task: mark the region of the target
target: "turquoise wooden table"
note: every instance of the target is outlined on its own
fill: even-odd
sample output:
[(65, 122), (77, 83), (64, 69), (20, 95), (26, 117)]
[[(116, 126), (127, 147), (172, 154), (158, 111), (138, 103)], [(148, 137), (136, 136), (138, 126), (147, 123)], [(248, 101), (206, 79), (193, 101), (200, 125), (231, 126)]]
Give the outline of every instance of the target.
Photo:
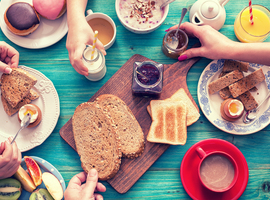
[[(76, 107), (81, 103), (89, 100), (132, 55), (136, 54), (140, 54), (154, 61), (165, 64), (174, 64), (176, 60), (168, 58), (161, 52), (161, 45), (165, 30), (179, 22), (180, 15), (182, 7), (187, 7), (193, 4), (196, 0), (177, 0), (170, 5), (169, 14), (162, 26), (152, 33), (144, 35), (138, 35), (130, 32), (123, 27), (117, 17), (113, 0), (105, 0), (93, 1), (89, 0), (87, 9), (91, 9), (95, 12), (102, 12), (108, 15), (114, 20), (117, 27), (116, 43), (107, 51), (106, 61), (107, 71), (105, 78), (98, 82), (90, 82), (84, 77), (75, 72), (69, 62), (68, 53), (65, 46), (66, 40), (66, 36), (57, 43), (47, 48), (34, 50), (23, 48), (14, 44), (6, 38), (4, 34), (0, 31), (0, 40), (6, 42), (16, 48), (20, 53), (20, 65), (25, 65), (40, 71), (46, 75), (54, 84), (60, 99), (60, 116), (57, 124), (54, 130), (44, 143), (37, 147), (23, 153), (23, 156), (38, 156), (48, 161), (58, 169), (64, 178), (67, 186), (70, 179), (76, 174), (82, 171), (80, 160), (76, 152), (60, 137), (59, 130), (72, 116)], [(197, 122), (188, 128), (188, 136), (186, 145), (182, 146), (170, 146), (167, 150), (149, 169), (135, 184), (126, 194), (118, 194), (107, 182), (103, 182), (108, 189), (103, 195), (105, 199), (190, 199), (181, 182), (179, 170), (183, 156), (192, 145), (202, 140), (212, 138), (219, 138), (230, 142), (236, 146), (244, 155), (248, 164), (249, 170), (249, 178), (247, 186), (240, 199), (270, 199), (270, 158), (269, 154), (270, 144), (269, 126), (254, 134), (241, 136), (234, 135), (226, 133), (218, 129), (209, 122), (200, 110), (201, 116)], [(227, 15), (225, 23), (220, 32), (233, 40), (237, 40), (234, 34), (233, 26), (236, 16), (244, 7), (248, 5), (248, 0), (230, 0), (225, 7)], [(204, 69), (212, 60), (203, 58), (190, 69), (187, 78), (187, 84), (191, 94), (198, 105), (197, 92), (197, 86), (200, 75)], [(260, 4), (270, 8), (269, 0), (254, 0), (254, 4)], [(196, 38), (191, 40), (189, 47), (197, 42)], [(184, 21), (188, 21), (188, 14), (185, 16)], [(270, 41), (269, 37), (266, 41)]]

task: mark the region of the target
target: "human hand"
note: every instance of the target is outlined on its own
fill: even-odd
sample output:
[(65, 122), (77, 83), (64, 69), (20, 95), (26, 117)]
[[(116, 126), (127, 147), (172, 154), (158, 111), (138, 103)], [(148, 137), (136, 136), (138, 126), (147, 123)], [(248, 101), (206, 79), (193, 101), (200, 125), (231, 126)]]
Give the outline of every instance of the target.
[(19, 52), (15, 49), (6, 43), (2, 41), (0, 41), (0, 72), (7, 73), (11, 73), (12, 69), (10, 68), (15, 68), (18, 66), (19, 60)]
[[(69, 53), (69, 57), (70, 61), (71, 64), (78, 73), (83, 75), (88, 76), (88, 68), (83, 64), (82, 60), (82, 56), (83, 52), (86, 47), (86, 45), (92, 45), (93, 43), (94, 37), (94, 33), (92, 29), (89, 25), (85, 19), (81, 21), (75, 25), (74, 25), (69, 29), (67, 38), (66, 47)], [(102, 43), (98, 40), (97, 40), (96, 44), (96, 48), (97, 48), (106, 56), (106, 52)]]
[(7, 141), (1, 143), (0, 148), (0, 179), (2, 179), (10, 177), (15, 174), (18, 169), (20, 164), (21, 164), (21, 160), (22, 158), (21, 153), (17, 146), (16, 142), (15, 142), (12, 144), (10, 144), (12, 140), (11, 136)]
[[(180, 30), (181, 29), (187, 33), (189, 37), (195, 37), (199, 39), (201, 44), (201, 47), (196, 48), (192, 48), (185, 51), (178, 59), (180, 61), (194, 57), (205, 57), (211, 59), (219, 59), (224, 58), (224, 56), (235, 42), (231, 40), (210, 26), (209, 25), (197, 26), (191, 23), (187, 22), (185, 22), (180, 26)], [(172, 27), (168, 30), (176, 29), (178, 25)]]
[[(95, 193), (93, 192), (105, 192), (106, 188), (103, 184), (98, 182), (98, 174), (96, 170), (97, 169), (91, 169), (88, 174), (87, 176), (85, 172), (82, 172), (76, 175), (71, 179), (65, 192), (64, 195), (65, 200), (102, 200), (103, 198), (101, 194)], [(82, 184), (82, 183), (86, 181), (86, 183)]]

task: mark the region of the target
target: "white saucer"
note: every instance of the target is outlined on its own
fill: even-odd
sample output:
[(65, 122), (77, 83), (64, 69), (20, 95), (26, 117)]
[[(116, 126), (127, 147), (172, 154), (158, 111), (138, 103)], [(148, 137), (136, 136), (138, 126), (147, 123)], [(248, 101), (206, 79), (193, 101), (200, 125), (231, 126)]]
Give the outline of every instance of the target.
[(67, 14), (66, 12), (63, 16), (56, 20), (49, 20), (42, 17), (41, 16), (40, 24), (36, 31), (35, 31), (31, 34), (27, 36), (20, 36), (16, 35), (9, 31), (4, 20), (4, 14), (7, 8), (12, 4), (16, 2), (27, 2), (31, 4), (32, 6), (32, 0), (2, 0), (0, 3), (1, 3), (0, 10), (0, 24), (2, 31), (7, 38), (14, 43), (22, 47), (32, 49), (38, 49), (47, 47), (53, 45), (65, 36), (68, 30), (67, 21)]
[[(224, 60), (214, 60), (205, 68), (201, 75), (198, 83), (197, 92), (198, 99), (200, 107), (202, 111), (208, 120), (215, 126), (221, 130), (232, 134), (239, 135), (245, 135), (254, 133), (259, 131), (267, 126), (270, 122), (270, 100), (266, 101), (262, 106), (258, 114), (259, 117), (251, 123), (247, 124), (243, 123), (243, 117), (234, 122), (229, 122), (225, 120), (221, 117), (220, 110), (220, 105), (224, 100), (220, 97), (218, 93), (210, 95), (208, 93), (208, 84), (213, 81), (217, 79), (222, 69), (224, 64)], [(255, 92), (251, 92), (254, 97), (259, 104), (264, 98), (268, 93), (270, 86), (270, 70), (269, 66), (250, 63), (249, 69), (247, 73), (244, 73), (244, 76), (262, 67), (263, 72), (265, 76), (265, 81), (255, 86), (259, 89)]]

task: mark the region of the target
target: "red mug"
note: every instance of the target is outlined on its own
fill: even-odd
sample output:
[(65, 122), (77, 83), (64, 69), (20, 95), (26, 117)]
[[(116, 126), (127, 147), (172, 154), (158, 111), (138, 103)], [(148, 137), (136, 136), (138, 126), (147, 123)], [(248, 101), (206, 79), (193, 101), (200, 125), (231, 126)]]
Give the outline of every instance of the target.
[(209, 153), (207, 153), (200, 147), (196, 147), (196, 151), (201, 160), (198, 167), (198, 172), (199, 178), (202, 184), (208, 189), (214, 192), (223, 192), (227, 191), (233, 187), (237, 180), (238, 176), (239, 173), (237, 164), (235, 160), (228, 154), (224, 152), (220, 151), (213, 151)]

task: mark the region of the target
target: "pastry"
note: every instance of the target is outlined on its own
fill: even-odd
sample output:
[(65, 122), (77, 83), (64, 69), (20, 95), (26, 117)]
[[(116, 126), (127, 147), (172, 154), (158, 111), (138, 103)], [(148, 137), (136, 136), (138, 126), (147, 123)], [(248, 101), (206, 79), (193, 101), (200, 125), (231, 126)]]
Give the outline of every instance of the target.
[(5, 12), (4, 16), (4, 20), (9, 30), (13, 33), (17, 35), (24, 36), (26, 36), (35, 31), (38, 27), (40, 23), (40, 18), (38, 14), (35, 10), (29, 3), (23, 2), (18, 2), (9, 6)]
[(66, 11), (66, 0), (56, 0), (58, 1), (52, 0), (33, 0), (33, 6), (38, 13), (43, 17), (50, 20), (54, 20), (57, 19), (63, 15)]

